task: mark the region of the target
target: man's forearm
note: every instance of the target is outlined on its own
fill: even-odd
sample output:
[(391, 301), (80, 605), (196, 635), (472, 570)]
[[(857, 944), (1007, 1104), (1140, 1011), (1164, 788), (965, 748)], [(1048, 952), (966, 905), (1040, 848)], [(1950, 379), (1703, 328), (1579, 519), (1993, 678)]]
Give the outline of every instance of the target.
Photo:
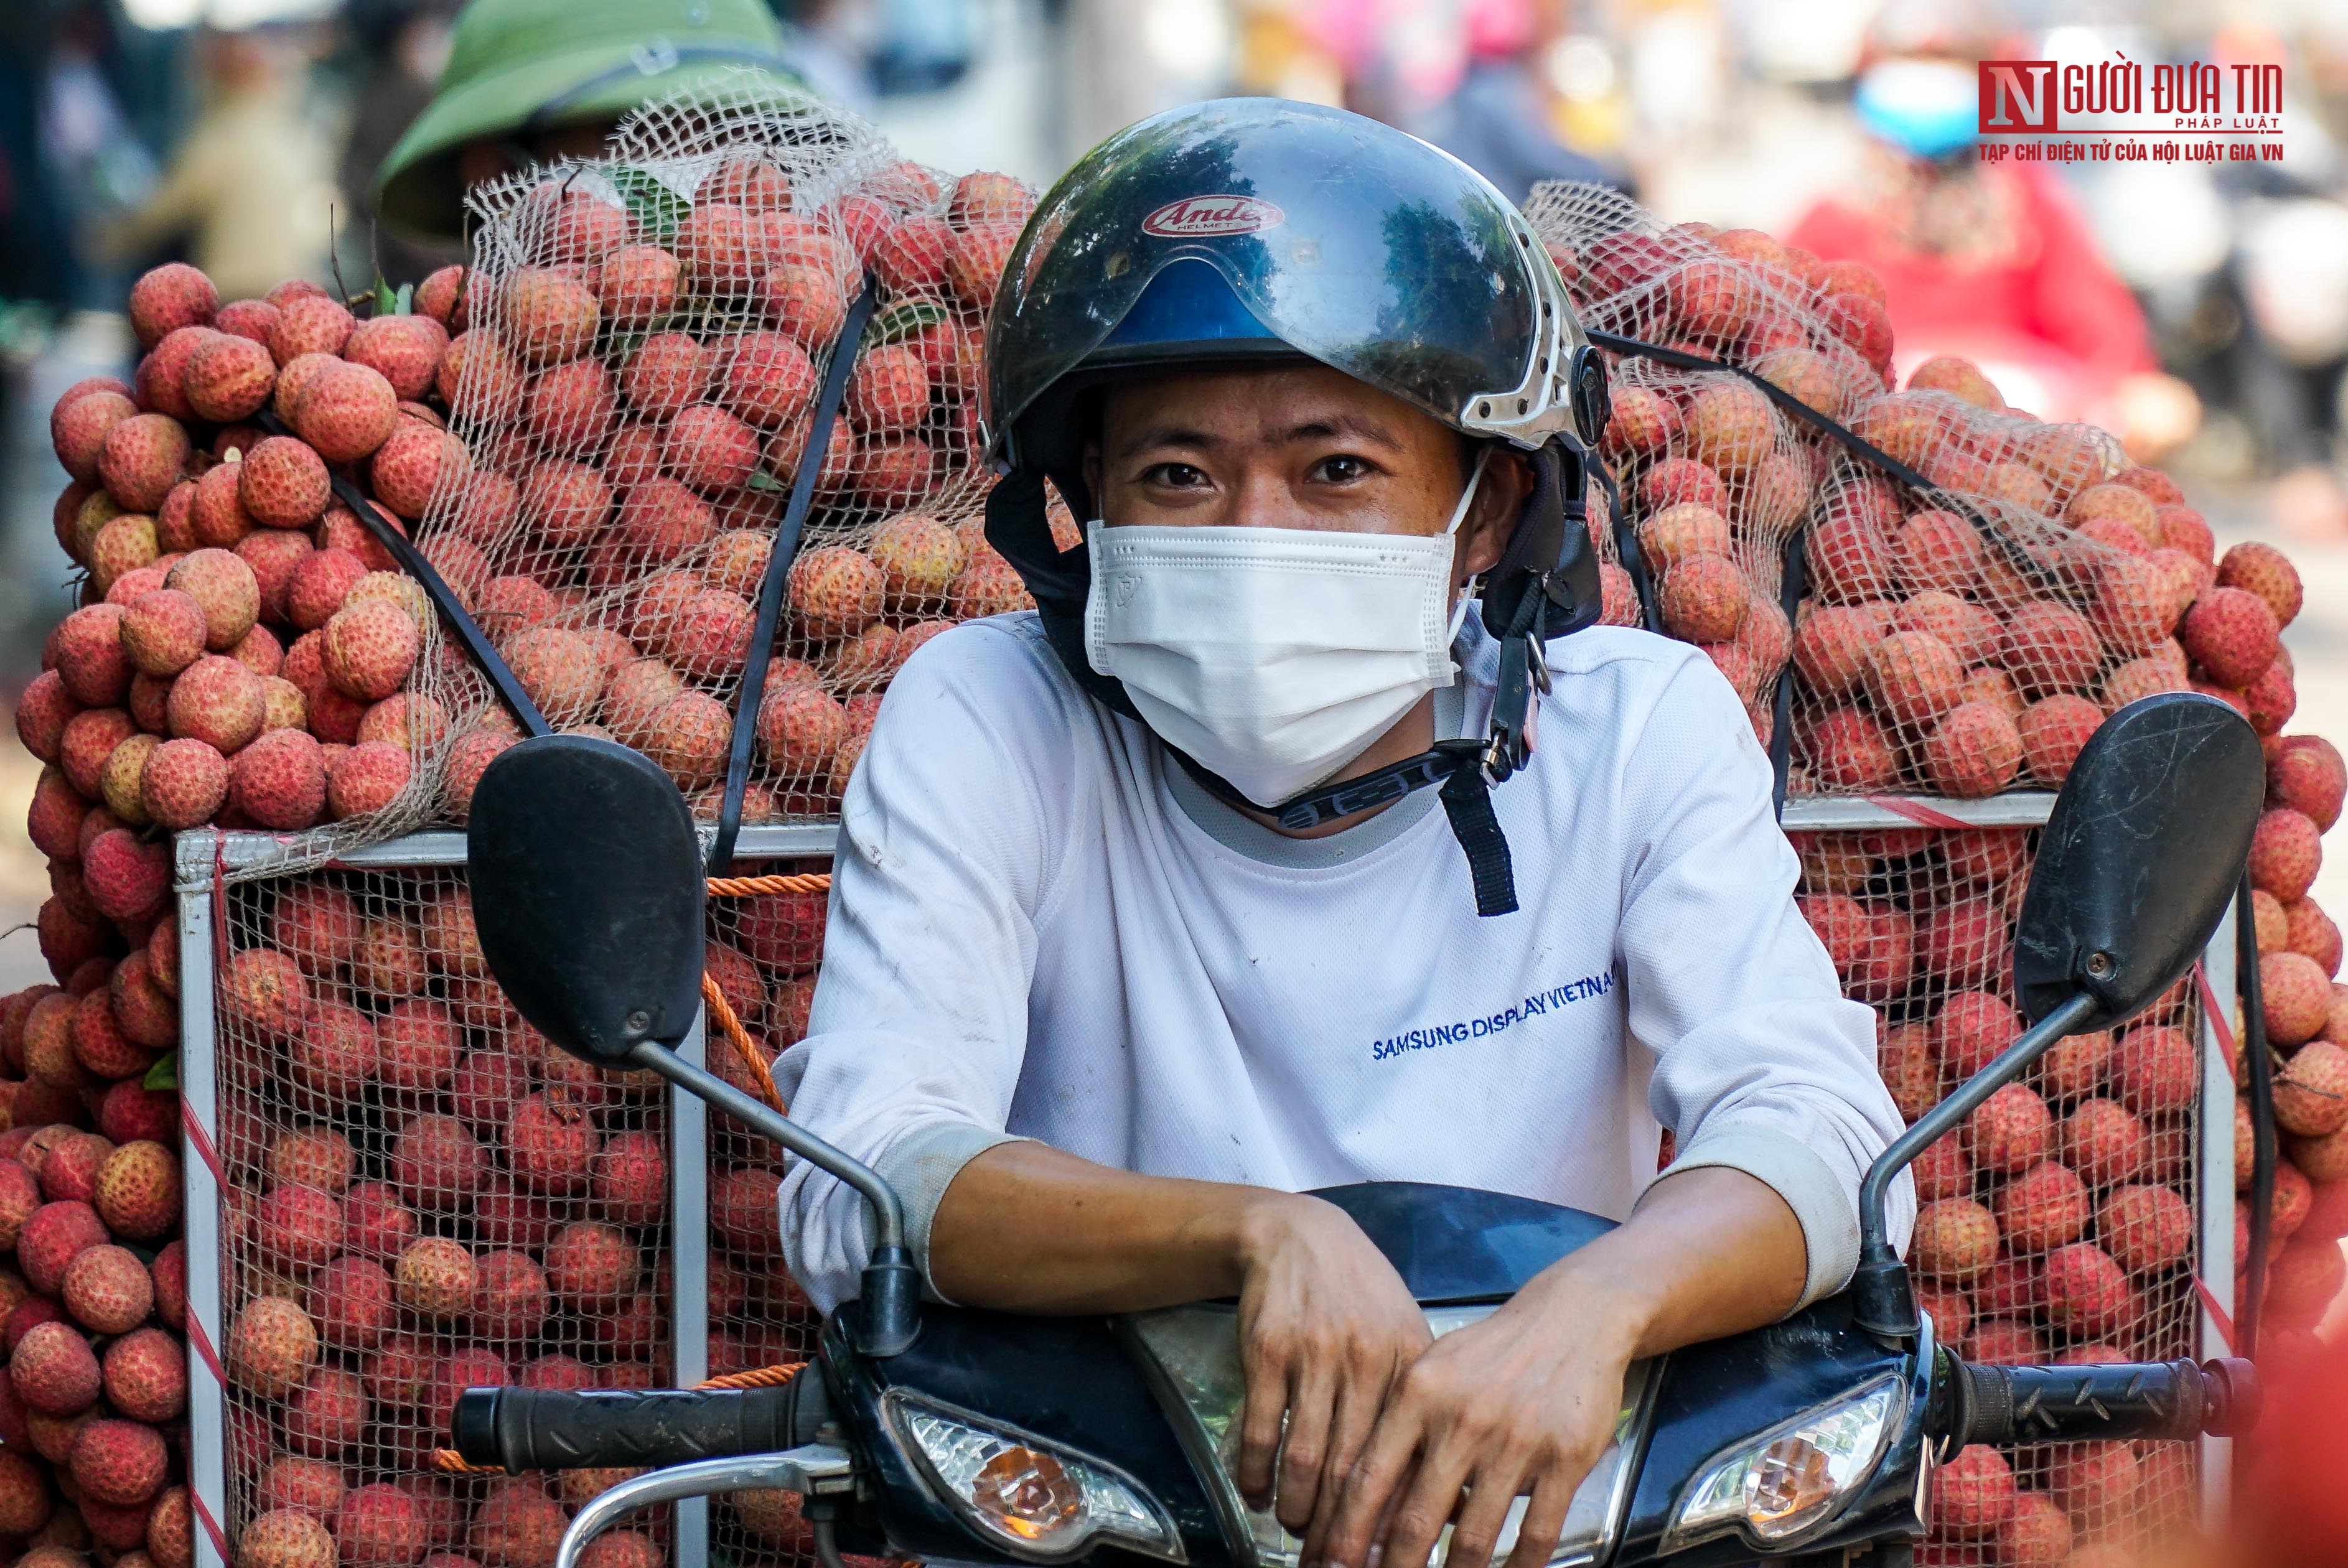
[(1270, 1205), (1289, 1195), (1241, 1185), (1142, 1175), (1106, 1167), (1036, 1142), (1000, 1143), (969, 1161), (948, 1186), (932, 1224), (929, 1274), (943, 1296), (963, 1305), (1039, 1314), (1138, 1310), (1240, 1293), (1247, 1253)]
[(1528, 1294), (1572, 1304), (1565, 1309), (1598, 1316), (1635, 1357), (1651, 1356), (1766, 1325), (1785, 1316), (1801, 1298), (1807, 1274), (1804, 1230), (1788, 1204), (1771, 1187), (1742, 1171), (1725, 1167), (1696, 1167), (1666, 1177), (1652, 1187), (1626, 1223), (1553, 1266), (1528, 1287)]

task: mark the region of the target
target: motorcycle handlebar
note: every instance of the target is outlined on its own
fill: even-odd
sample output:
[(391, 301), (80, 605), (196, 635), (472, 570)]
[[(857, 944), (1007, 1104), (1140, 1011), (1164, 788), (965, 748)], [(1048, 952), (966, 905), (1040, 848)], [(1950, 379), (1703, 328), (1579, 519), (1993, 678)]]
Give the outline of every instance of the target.
[(780, 1387), (743, 1389), (556, 1391), (513, 1387), (468, 1389), (458, 1398), (451, 1419), (451, 1443), (467, 1463), (499, 1467), (515, 1473), (540, 1470), (663, 1467), (699, 1460), (789, 1450), (804, 1440), (797, 1431), (813, 1411), (801, 1409), (801, 1385), (821, 1381), (801, 1378)]
[(2255, 1371), (2249, 1361), (2225, 1358), (2200, 1364), (2190, 1360), (2065, 1366), (1998, 1366), (1955, 1361), (1952, 1381), (1957, 1397), (1952, 1445), (2074, 1440), (2178, 1440), (2236, 1434), (2255, 1423), (2260, 1397)]

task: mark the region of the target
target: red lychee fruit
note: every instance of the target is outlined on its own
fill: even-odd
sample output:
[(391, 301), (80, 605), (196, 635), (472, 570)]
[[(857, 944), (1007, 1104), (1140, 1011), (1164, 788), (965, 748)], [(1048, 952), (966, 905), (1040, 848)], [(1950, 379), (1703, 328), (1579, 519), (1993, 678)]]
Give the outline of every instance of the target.
[[(1964, 666), (1946, 643), (1926, 632), (1897, 632), (1887, 637), (1870, 651), (1863, 684), (1877, 711), (1893, 723), (1920, 731), (1927, 730), (1953, 708), (1964, 678)], [(2015, 764), (2019, 763), (2018, 739), (2013, 749)]]
[(392, 1183), (408, 1202), (421, 1208), (440, 1211), (459, 1209), (479, 1190), (488, 1168), (488, 1157), (479, 1143), (459, 1119), (427, 1113), (409, 1118), (394, 1143), (389, 1167)]
[(401, 1254), (394, 1269), (395, 1290), (402, 1305), (427, 1320), (452, 1321), (464, 1316), (471, 1307), (478, 1272), (473, 1255), (460, 1244), (442, 1238), (426, 1237), (410, 1244)]
[(2090, 1098), (2080, 1102), (2063, 1121), (2059, 1141), (2061, 1159), (2092, 1185), (2100, 1187), (2133, 1181), (2143, 1172), (2149, 1152), (2149, 1140), (2141, 1121), (2112, 1099)]
[(2096, 1214), (2097, 1240), (2127, 1274), (2138, 1275), (2157, 1272), (2184, 1261), (2190, 1255), (2195, 1227), (2190, 1207), (2178, 1193), (2162, 1185), (2131, 1184), (2118, 1187), (2108, 1194)]
[(581, 359), (550, 368), (532, 380), (525, 395), (524, 418), (527, 428), (547, 453), (558, 455), (582, 451), (598, 443), (614, 418), (614, 389), (610, 374), (596, 359)]
[(100, 443), (95, 466), (97, 477), (125, 513), (152, 515), (180, 479), (191, 451), (189, 437), (180, 423), (166, 414), (135, 414), (111, 425)]
[(323, 515), (331, 496), (328, 472), (318, 450), (291, 436), (270, 436), (258, 443), (238, 464), (237, 500), (246, 516), (261, 527), (285, 529), (308, 528)]
[(324, 808), (326, 778), (324, 754), (318, 740), (305, 732), (283, 728), (263, 733), (231, 760), (230, 801), (259, 827), (294, 832), (315, 824)]
[(575, 1310), (594, 1313), (613, 1311), (635, 1287), (643, 1269), (640, 1250), (616, 1227), (595, 1222), (579, 1222), (566, 1225), (546, 1247), (545, 1266), (550, 1286), (558, 1300)]
[(2010, 1045), (2022, 1030), (2021, 1020), (2012, 1008), (1995, 997), (1981, 991), (1960, 991), (1948, 996), (1931, 1023), (1933, 1046), (1946, 1071), (1955, 1078), (1970, 1078)]
[(525, 372), (496, 335), (480, 328), (459, 333), (442, 355), (436, 374), (435, 389), (454, 417), (489, 427), (504, 424), (519, 412), (525, 387)]
[(2002, 647), (2003, 661), (2026, 695), (2036, 697), (2081, 691), (2093, 676), (2101, 660), (2101, 650), (2091, 624), (2074, 609), (2051, 601), (2033, 601), (2018, 606), (2007, 619)]
[(1910, 1264), (1927, 1278), (1964, 1285), (1980, 1276), (1996, 1259), (2001, 1237), (1996, 1222), (1988, 1209), (1970, 1199), (1946, 1199), (1926, 1204), (1919, 1211), (1910, 1249)]
[(337, 1542), (320, 1521), (306, 1512), (286, 1509), (262, 1513), (246, 1524), (236, 1539), (235, 1568), (334, 1568), (337, 1562)]
[(2295, 951), (2268, 953), (2260, 958), (2260, 977), (2269, 1042), (2287, 1049), (2312, 1040), (2323, 1030), (2332, 1009), (2332, 993), (2329, 977), (2315, 960)]
[(299, 1306), (278, 1296), (259, 1296), (245, 1306), (228, 1333), (228, 1381), (268, 1399), (282, 1399), (299, 1387), (317, 1363), (317, 1327)]
[(388, 697), (402, 686), (414, 664), (422, 641), (415, 620), (397, 605), (381, 599), (348, 603), (325, 623), (324, 643), (324, 669), (337, 689), (367, 702)]
[(329, 820), (343, 821), (386, 809), (399, 795), (411, 777), (411, 764), (407, 751), (384, 742), (360, 743), (335, 758), (327, 769), (325, 790), (325, 814)]
[(84, 1494), (103, 1503), (124, 1506), (146, 1502), (160, 1490), (168, 1475), (169, 1454), (162, 1434), (154, 1428), (134, 1421), (101, 1418), (83, 1425), (73, 1438), (69, 1457), (70, 1474)]
[(472, 1331), (492, 1340), (525, 1340), (540, 1333), (550, 1310), (547, 1276), (535, 1261), (520, 1251), (500, 1250), (488, 1253), (478, 1261), (474, 1293), (469, 1320)]
[(696, 405), (681, 410), (670, 422), (663, 445), (663, 459), (674, 476), (698, 490), (710, 494), (744, 486), (757, 462), (760, 449), (756, 433), (733, 414), (711, 405)]
[(2257, 678), (2273, 661), (2279, 644), (2279, 625), (2268, 601), (2244, 588), (2219, 587), (2203, 595), (2187, 612), (2178, 628), (2178, 640), (2191, 657), (2219, 684), (2240, 689)]
[(597, 273), (596, 289), (602, 315), (618, 326), (640, 326), (665, 315), (677, 301), (683, 269), (676, 256), (654, 244), (623, 245), (603, 258)]
[(102, 1335), (124, 1335), (146, 1320), (153, 1303), (152, 1283), (146, 1266), (134, 1255), (121, 1246), (103, 1245), (84, 1249), (67, 1267), (62, 1285), (62, 1299), (68, 1314), (85, 1327)]
[(2138, 1023), (2119, 1035), (2110, 1067), (2110, 1077), (2117, 1100), (2141, 1116), (2152, 1117), (2179, 1111), (2190, 1105), (2199, 1094), (2200, 1074), (2198, 1051), (2184, 1032), (2165, 1026)]
[(2276, 1122), (2288, 1133), (2315, 1139), (2337, 1131), (2348, 1122), (2348, 1050), (2321, 1039), (2309, 1040), (2287, 1062), (2274, 1081), (2274, 1112)]
[(262, 599), (259, 581), (252, 568), (237, 555), (226, 549), (209, 548), (192, 551), (175, 563), (165, 579), (167, 591), (184, 593), (195, 601), (204, 618), (204, 649), (214, 653), (233, 653), (252, 633), (260, 612)]
[(528, 1190), (549, 1195), (574, 1195), (587, 1190), (593, 1159), (601, 1141), (592, 1118), (582, 1111), (556, 1103), (542, 1094), (531, 1094), (516, 1104), (503, 1129), (508, 1167)]
[(217, 289), (206, 273), (186, 263), (170, 262), (146, 272), (131, 286), (127, 309), (134, 332), (142, 345), (151, 347), (170, 332), (183, 327), (211, 323), (221, 304)]
[(2274, 807), (2260, 815), (2249, 856), (2249, 870), (2254, 886), (2268, 892), (2287, 904), (2305, 897), (2321, 865), (2321, 831), (2311, 818), (2288, 807)]
[(2069, 1168), (2052, 1161), (2042, 1161), (2015, 1176), (1998, 1193), (1993, 1211), (2007, 1245), (2016, 1253), (2039, 1253), (2079, 1239), (2089, 1219), (2090, 1201), (2087, 1188)]
[[(1936, 785), (1944, 793), (1957, 797), (1979, 797), (1995, 794), (2011, 784), (2025, 756), (2025, 743), (2015, 723), (2002, 708), (1989, 702), (1964, 702), (1951, 708), (1933, 729), (1925, 745), (1925, 764)], [(1902, 637), (1923, 634), (1895, 633), (1886, 646)]]
[(82, 876), (90, 899), (108, 919), (129, 921), (150, 914), (168, 897), (170, 875), (170, 852), (168, 844), (144, 842), (128, 828), (116, 828), (99, 834), (82, 852)]
[(266, 346), (247, 337), (216, 332), (191, 353), (182, 373), (181, 392), (195, 416), (217, 423), (230, 423), (247, 418), (269, 402), (278, 369)]
[(439, 355), (446, 348), (449, 338), (444, 326), (426, 314), (378, 316), (357, 323), (341, 349), (343, 358), (373, 369), (384, 376), (399, 399), (418, 399), (432, 386)]
[[(344, 361), (320, 368), (312, 374), (294, 402), (289, 420), (296, 434), (325, 461), (337, 464), (355, 462), (372, 454), (391, 434), (398, 420), (398, 395), (381, 373), (367, 365)], [(247, 510), (255, 510), (248, 496)]]
[(392, 1277), (381, 1264), (371, 1257), (345, 1255), (334, 1258), (311, 1276), (304, 1297), (324, 1343), (345, 1350), (370, 1350), (378, 1345), (396, 1321), (396, 1302)]
[(136, 1328), (108, 1346), (102, 1359), (102, 1388), (106, 1399), (118, 1411), (135, 1420), (159, 1424), (175, 1420), (185, 1411), (188, 1393), (187, 1353), (172, 1337), (159, 1327)]
[(435, 493), (443, 487), (460, 487), (470, 469), (470, 456), (463, 442), (453, 434), (412, 421), (402, 421), (369, 460), (369, 477), (376, 497), (403, 519), (422, 518)]
[(2105, 715), (2098, 704), (2078, 696), (2059, 694), (2042, 699), (2025, 709), (2016, 725), (2023, 746), (2024, 762), (2034, 780), (2051, 786), (2060, 784)]
[(233, 1026), (265, 1040), (283, 1040), (300, 1029), (314, 1005), (307, 980), (293, 959), (269, 948), (254, 948), (232, 955), (218, 983), (223, 1017)]
[(2038, 1095), (2022, 1084), (2008, 1084), (1993, 1094), (1967, 1121), (1968, 1149), (1976, 1166), (2005, 1174), (2024, 1172), (2046, 1157), (2054, 1140), (2054, 1119)]
[(1731, 561), (1720, 555), (1699, 554), (1682, 560), (1664, 573), (1658, 605), (1673, 635), (1701, 643), (1724, 642), (1734, 637), (1746, 618), (1749, 596), (1743, 575)]
[(592, 344), (602, 313), (593, 292), (565, 271), (549, 268), (527, 268), (517, 271), (506, 284), (507, 322), (514, 347), (525, 363), (541, 367), (571, 360)]
[(54, 1320), (35, 1324), (17, 1342), (9, 1358), (9, 1378), (15, 1398), (32, 1411), (54, 1417), (73, 1416), (89, 1408), (102, 1389), (102, 1371), (98, 1358), (81, 1332), (67, 1323)]
[(2133, 1317), (2135, 1294), (2119, 1265), (2099, 1246), (2083, 1241), (2060, 1247), (2049, 1254), (2039, 1274), (2044, 1315), (2056, 1327), (2080, 1336), (2097, 1337), (2112, 1333)]
[[(726, 354), (720, 389), (720, 401), (738, 417), (759, 428), (773, 429), (788, 424), (805, 412), (817, 392), (818, 377), (813, 363), (798, 343), (785, 333), (763, 332), (746, 334), (735, 341)], [(672, 457), (672, 467), (682, 466)]]
[(130, 1141), (109, 1153), (95, 1176), (92, 1200), (98, 1214), (114, 1235), (136, 1241), (155, 1241), (176, 1228), (181, 1217), (182, 1190), (180, 1168), (171, 1150), (157, 1140)]
[(334, 1257), (342, 1248), (344, 1237), (340, 1204), (331, 1194), (312, 1185), (290, 1184), (278, 1186), (261, 1200), (254, 1211), (254, 1239), (263, 1252), (280, 1263), (306, 1271)]
[(2284, 554), (2271, 544), (2252, 540), (2233, 545), (2218, 563), (2214, 579), (2218, 586), (2249, 590), (2267, 603), (2279, 628), (2289, 625), (2300, 611), (2303, 600), (2303, 588), (2298, 572)]
[(885, 601), (886, 579), (883, 571), (863, 554), (848, 547), (833, 546), (807, 551), (791, 563), (786, 586), (791, 608), (811, 636), (825, 638), (853, 635), (879, 618)]

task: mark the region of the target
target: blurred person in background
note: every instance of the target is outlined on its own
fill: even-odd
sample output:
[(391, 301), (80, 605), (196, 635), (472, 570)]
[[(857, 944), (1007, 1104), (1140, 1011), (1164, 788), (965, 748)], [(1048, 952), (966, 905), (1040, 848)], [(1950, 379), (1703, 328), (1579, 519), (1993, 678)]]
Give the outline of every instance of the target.
[[(340, 163), (340, 183), (346, 191), (365, 192), (396, 144), (432, 101), (435, 87), (448, 58), (453, 6), (415, 5), (404, 0), (359, 0), (345, 14), (355, 67), (350, 127)], [(438, 266), (462, 259), (458, 247), (446, 241), (423, 240), (376, 224), (371, 238), (375, 268), (393, 285), (417, 281)]]
[(167, 251), (180, 254), (211, 276), (225, 297), (257, 297), (287, 277), (321, 275), (332, 245), (335, 194), (327, 137), (306, 104), (306, 62), (289, 41), (266, 30), (207, 35), (198, 47), (202, 97), (196, 119), (169, 163), (160, 183), (138, 205), (100, 228), (94, 249), (102, 259), (131, 263)]
[(1422, 119), (1417, 134), (1468, 163), (1520, 207), (1541, 180), (1560, 180), (1596, 183), (1628, 190), (1623, 177), (1567, 145), (1555, 134), (1552, 96), (1538, 64), (1558, 30), (1560, 8), (1553, 0), (1468, 0), (1464, 19), (1467, 60), (1458, 86)]
[(620, 122), (640, 106), (698, 87), (742, 91), (746, 69), (764, 72), (777, 108), (812, 103), (787, 62), (782, 27), (762, 0), (472, 0), (458, 17), (435, 93), (384, 159), (372, 182), (375, 206), (385, 226), (413, 240), (455, 244), (462, 239), (466, 192), (553, 159), (597, 157)]
[(1796, 226), (1789, 239), (1826, 259), (1864, 261), (1883, 280), (1901, 374), (1935, 355), (1957, 354), (1975, 362), (2013, 405), (2052, 421), (2088, 420), (2117, 431), (2138, 461), (2151, 461), (2191, 436), (2199, 421), (2199, 403), (2186, 384), (2161, 372), (2141, 306), (2102, 254), (2090, 228), (2057, 176), (2044, 164), (1977, 161), (1978, 61), (2029, 52), (2001, 42), (1987, 9), (1951, 0), (1898, 0), (1879, 20), (1856, 90), (1856, 114), (1872, 141), (1855, 188), (1822, 199)]

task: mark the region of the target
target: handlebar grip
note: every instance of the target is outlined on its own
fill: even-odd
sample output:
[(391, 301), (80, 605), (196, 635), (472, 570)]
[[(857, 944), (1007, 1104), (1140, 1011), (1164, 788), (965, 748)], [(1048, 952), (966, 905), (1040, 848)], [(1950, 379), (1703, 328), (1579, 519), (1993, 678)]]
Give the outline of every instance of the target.
[(2188, 1360), (2066, 1366), (1997, 1366), (1958, 1362), (1955, 1368), (1962, 1392), (1961, 1444), (2149, 1439), (2181, 1440), (2240, 1432), (2255, 1421), (2260, 1401), (2256, 1374), (2249, 1362), (2230, 1358), (2201, 1364)]
[(583, 1468), (662, 1467), (702, 1460), (779, 1451), (795, 1446), (793, 1434), (796, 1380), (788, 1386), (745, 1389), (557, 1391), (513, 1387), (468, 1389), (458, 1398), (451, 1419), (452, 1444), (468, 1464), (499, 1466), (510, 1472)]

